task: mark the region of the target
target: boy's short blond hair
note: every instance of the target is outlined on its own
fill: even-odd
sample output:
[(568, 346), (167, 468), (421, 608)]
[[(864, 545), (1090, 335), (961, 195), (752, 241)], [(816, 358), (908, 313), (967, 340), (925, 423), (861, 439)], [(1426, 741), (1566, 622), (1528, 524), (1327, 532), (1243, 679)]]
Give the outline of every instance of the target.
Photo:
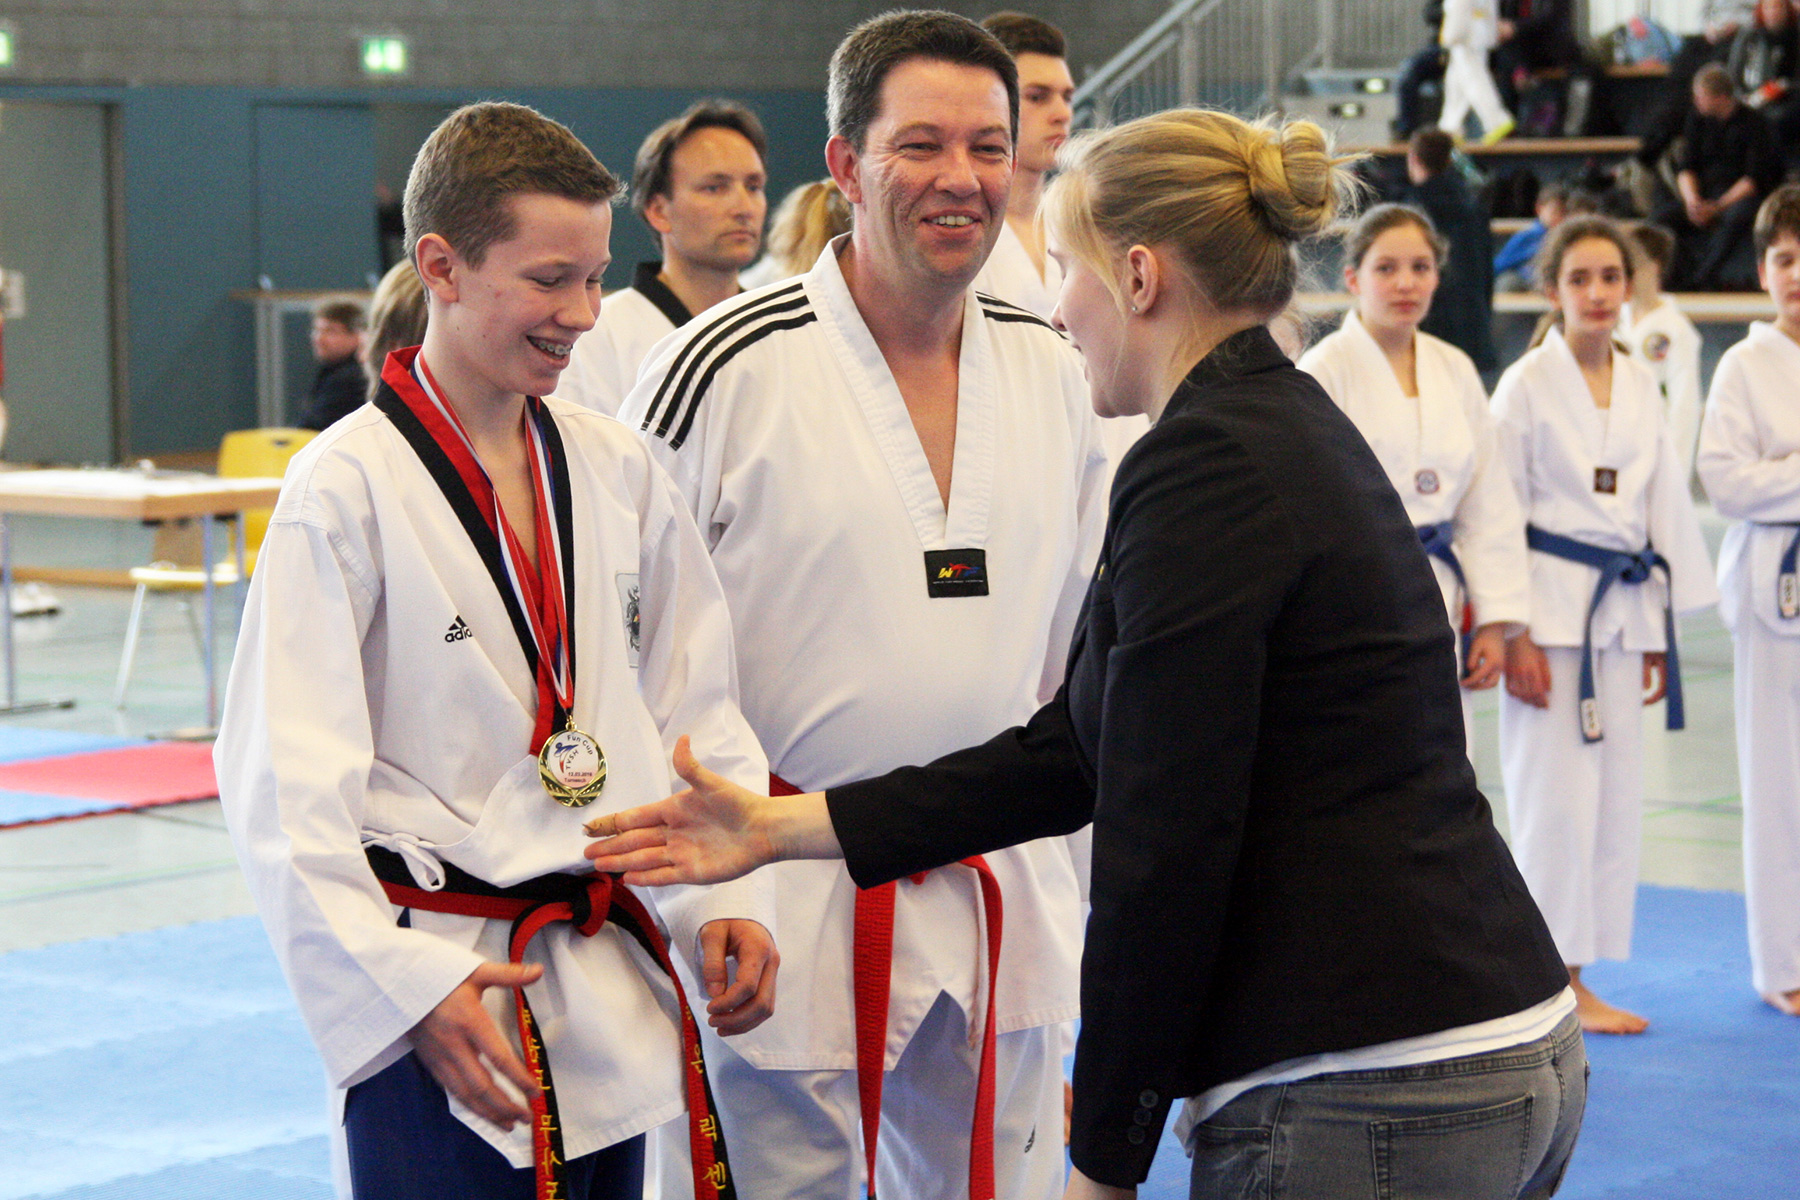
[(410, 260), (424, 234), (439, 234), (471, 266), (479, 267), (490, 247), (515, 235), (516, 222), (507, 200), (519, 194), (548, 194), (590, 204), (608, 202), (618, 194), (620, 183), (567, 127), (527, 107), (500, 101), (468, 105), (450, 114), (428, 138), (415, 157), (404, 195), (405, 250)]

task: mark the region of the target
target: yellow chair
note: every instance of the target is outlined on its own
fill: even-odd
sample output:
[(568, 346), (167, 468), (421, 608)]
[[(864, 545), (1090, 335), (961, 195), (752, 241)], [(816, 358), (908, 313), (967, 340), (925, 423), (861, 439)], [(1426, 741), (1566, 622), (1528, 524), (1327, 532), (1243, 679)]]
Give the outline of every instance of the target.
[[(186, 566), (164, 558), (200, 558), (197, 547), (185, 545), (145, 567), (133, 568), (129, 574), (136, 586), (115, 689), (115, 707), (123, 708), (140, 636), (145, 597), (151, 592), (176, 594), (179, 598), (198, 647), (201, 636), (188, 597), (204, 588), (205, 572), (198, 560)], [(266, 428), (230, 432), (222, 439), (217, 473), (222, 477), (246, 478), (283, 475), (288, 461), (317, 434), (313, 431), (294, 428)], [(272, 509), (248, 509), (242, 514), (245, 570), (250, 572), (267, 529)], [(229, 586), (239, 582), (238, 567), (234, 555), (226, 554), (213, 568), (214, 586)], [(159, 529), (158, 548), (163, 550), (166, 532), (173, 528), (166, 525)]]

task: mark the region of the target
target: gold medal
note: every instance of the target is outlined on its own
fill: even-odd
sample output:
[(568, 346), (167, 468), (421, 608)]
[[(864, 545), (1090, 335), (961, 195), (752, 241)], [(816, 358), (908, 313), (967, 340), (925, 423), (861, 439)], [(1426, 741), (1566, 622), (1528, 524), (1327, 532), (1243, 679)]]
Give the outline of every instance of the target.
[(538, 756), (540, 778), (548, 794), (559, 803), (572, 808), (582, 807), (592, 802), (602, 791), (607, 779), (607, 764), (603, 750), (594, 738), (576, 728), (571, 718), (564, 730), (547, 738)]

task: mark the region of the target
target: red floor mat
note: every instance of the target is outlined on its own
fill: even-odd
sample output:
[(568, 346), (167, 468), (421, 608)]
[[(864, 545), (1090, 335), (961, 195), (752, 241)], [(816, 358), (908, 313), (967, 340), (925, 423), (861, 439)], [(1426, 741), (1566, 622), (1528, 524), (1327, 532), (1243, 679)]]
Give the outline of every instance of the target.
[(218, 793), (211, 755), (212, 745), (205, 742), (158, 742), (135, 746), (0, 764), (0, 791), (78, 797), (131, 807), (215, 797)]

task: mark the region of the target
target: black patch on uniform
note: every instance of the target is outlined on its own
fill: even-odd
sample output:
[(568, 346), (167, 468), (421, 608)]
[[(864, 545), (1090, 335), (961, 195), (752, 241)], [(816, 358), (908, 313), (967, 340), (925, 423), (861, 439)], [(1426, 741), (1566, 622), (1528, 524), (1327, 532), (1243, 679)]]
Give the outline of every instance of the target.
[(1594, 489), (1596, 493), (1612, 495), (1617, 493), (1617, 469), (1602, 467), (1596, 467), (1594, 475)]
[(924, 555), (929, 597), (934, 598), (977, 596), (987, 596), (989, 591), (985, 549), (927, 550)]

